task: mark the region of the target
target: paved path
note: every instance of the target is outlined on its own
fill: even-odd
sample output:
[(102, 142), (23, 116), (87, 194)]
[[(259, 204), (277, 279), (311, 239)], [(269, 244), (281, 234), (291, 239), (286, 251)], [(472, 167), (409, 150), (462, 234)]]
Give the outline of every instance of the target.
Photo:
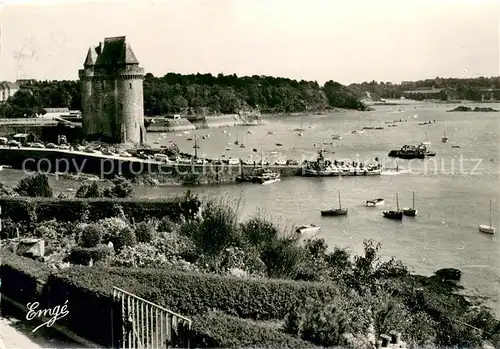
[(22, 321), (15, 318), (7, 317), (0, 317), (0, 349), (29, 349), (52, 348), (77, 348), (82, 347), (82, 345), (63, 339), (54, 330), (42, 328), (34, 333), (30, 332), (37, 325), (27, 321)]

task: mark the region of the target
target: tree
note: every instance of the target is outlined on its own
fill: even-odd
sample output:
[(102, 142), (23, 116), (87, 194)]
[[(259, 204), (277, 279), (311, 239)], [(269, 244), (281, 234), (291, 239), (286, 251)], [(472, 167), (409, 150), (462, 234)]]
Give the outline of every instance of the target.
[(80, 186), (75, 195), (78, 198), (99, 198), (101, 195), (97, 183), (94, 181), (90, 184), (85, 183)]
[(133, 193), (133, 187), (131, 182), (123, 177), (117, 176), (113, 181), (113, 187), (105, 189), (103, 193), (103, 197), (116, 198), (125, 198), (130, 197)]
[(44, 174), (41, 173), (39, 174), (22, 179), (15, 188), (14, 191), (22, 196), (35, 197), (53, 197), (53, 192), (48, 181), (48, 177)]

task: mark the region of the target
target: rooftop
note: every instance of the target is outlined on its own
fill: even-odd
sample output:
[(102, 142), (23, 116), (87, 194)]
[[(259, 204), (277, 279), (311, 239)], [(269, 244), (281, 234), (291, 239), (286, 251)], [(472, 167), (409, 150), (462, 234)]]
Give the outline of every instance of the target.
[(90, 48), (87, 55), (84, 65), (106, 65), (110, 66), (128, 64), (139, 64), (139, 63), (132, 49), (126, 40), (126, 36), (121, 36), (117, 37), (113, 37), (105, 38), (104, 42), (94, 49)]

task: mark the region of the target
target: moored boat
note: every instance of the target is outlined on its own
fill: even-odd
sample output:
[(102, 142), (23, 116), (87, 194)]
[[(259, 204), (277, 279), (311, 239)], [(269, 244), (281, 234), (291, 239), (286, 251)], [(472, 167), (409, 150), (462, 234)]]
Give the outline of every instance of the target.
[(384, 204), (385, 200), (382, 198), (378, 198), (374, 199), (365, 201), (365, 205), (369, 207), (378, 206)]
[(402, 211), (405, 216), (408, 216), (413, 217), (417, 216), (418, 212), (419, 211), (415, 209), (415, 192), (413, 192), (413, 207), (411, 208), (403, 208)]
[(493, 227), (492, 222), (492, 200), (490, 200), (490, 204), (489, 221), (489, 225), (479, 225), (479, 231), (483, 233), (494, 235), (496, 231), (495, 227)]
[(396, 200), (397, 206), (396, 210), (389, 210), (383, 211), (383, 215), (385, 218), (398, 220), (402, 220), (403, 216), (403, 210), (402, 212), (399, 208), (398, 194), (396, 192)]
[(303, 225), (296, 228), (296, 233), (303, 234), (312, 234), (317, 233), (320, 229), (320, 227), (314, 224), (306, 224), (308, 225)]
[(340, 190), (338, 193), (339, 204), (339, 208), (335, 209), (336, 208), (333, 208), (329, 210), (321, 210), (321, 215), (324, 216), (336, 216), (347, 215), (348, 210), (345, 207), (343, 210), (341, 203), (340, 194)]

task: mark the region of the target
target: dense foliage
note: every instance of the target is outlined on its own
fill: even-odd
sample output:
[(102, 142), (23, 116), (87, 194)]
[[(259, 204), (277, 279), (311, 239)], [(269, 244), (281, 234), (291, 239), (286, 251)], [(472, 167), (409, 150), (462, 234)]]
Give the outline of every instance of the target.
[[(231, 75), (194, 74), (186, 75), (169, 73), (161, 77), (155, 77), (149, 72), (144, 79), (144, 109), (146, 115), (153, 116), (171, 113), (206, 114), (233, 114), (241, 111), (258, 109), (262, 112), (301, 112), (309, 110), (323, 110), (332, 107), (360, 109), (365, 108), (347, 87), (330, 81), (323, 89), (317, 82), (255, 75), (242, 77)], [(21, 86), (20, 90), (4, 104), (0, 106), (0, 118), (29, 117), (44, 113), (43, 108), (58, 107), (65, 107), (75, 110), (81, 110), (81, 87), (79, 81), (41, 81)], [(328, 84), (338, 85), (338, 88), (329, 88)]]
[(48, 181), (47, 175), (43, 174), (36, 174), (22, 179), (14, 189), (15, 192), (22, 196), (35, 197), (45, 197), (50, 198), (53, 196), (53, 192)]
[[(500, 99), (500, 77), (493, 77), (487, 78), (483, 77), (475, 78), (466, 78), (462, 79), (456, 78), (443, 78), (437, 77), (433, 79), (420, 80), (413, 82), (405, 82), (401, 84), (395, 84), (388, 82), (380, 82), (374, 81), (348, 85), (350, 89), (356, 92), (357, 96), (362, 97), (366, 97), (366, 92), (368, 92), (375, 98), (397, 98), (404, 97), (419, 100), (430, 97), (424, 93), (415, 93), (409, 94), (404, 92), (406, 91), (422, 89), (426, 90), (434, 88), (439, 89), (443, 88), (449, 91), (450, 95), (460, 100), (467, 100), (480, 101), (484, 93), (489, 99), (489, 92), (483, 91), (489, 89), (499, 89), (498, 91), (493, 91), (496, 100)], [(448, 95), (444, 91), (436, 97), (434, 94), (434, 98), (446, 100)]]
[[(363, 255), (352, 255), (348, 250), (337, 248), (329, 249), (323, 239), (302, 240), (294, 233), (286, 233), (264, 216), (256, 216), (242, 223), (238, 216), (238, 205), (224, 200), (208, 200), (196, 214), (185, 214), (179, 219), (154, 216), (139, 223), (123, 210), (115, 210), (115, 217), (97, 218), (88, 215), (79, 222), (38, 221), (35, 235), (48, 240), (61, 240), (65, 243), (48, 245), (60, 258), (73, 264), (91, 264), (95, 267), (70, 267), (57, 272), (47, 281), (53, 304), (69, 298), (70, 303), (87, 304), (71, 309), (72, 318), (89, 321), (101, 313), (112, 292), (112, 286), (117, 286), (181, 314), (207, 319), (195, 325), (193, 334), (200, 346), (278, 346), (300, 340), (323, 346), (363, 347), (376, 336), (394, 330), (402, 332), (403, 339), (413, 347), (421, 347), (426, 345), (476, 347), (486, 340), (498, 345), (500, 341), (500, 323), (488, 309), (474, 306), (456, 292), (459, 288), (456, 283), (462, 274), (456, 269), (442, 269), (430, 278), (411, 275), (402, 263), (394, 259), (384, 260), (380, 258), (380, 245), (370, 240), (365, 242)], [(258, 324), (248, 325), (249, 321), (235, 320), (233, 326), (226, 325), (232, 318), (227, 316), (236, 316), (241, 319), (286, 321), (284, 326), (273, 330), (281, 342), (271, 343)], [(68, 320), (73, 326), (91, 336), (107, 336), (104, 332), (92, 332)], [(20, 278), (20, 282), (32, 283), (27, 289), (34, 293), (32, 280)], [(52, 257), (47, 255), (47, 263), (60, 267)], [(86, 200), (89, 211), (98, 201)], [(101, 322), (96, 325), (109, 327), (109, 323)], [(214, 310), (226, 315), (213, 316)], [(27, 213), (23, 213), (26, 219), (32, 219)]]

